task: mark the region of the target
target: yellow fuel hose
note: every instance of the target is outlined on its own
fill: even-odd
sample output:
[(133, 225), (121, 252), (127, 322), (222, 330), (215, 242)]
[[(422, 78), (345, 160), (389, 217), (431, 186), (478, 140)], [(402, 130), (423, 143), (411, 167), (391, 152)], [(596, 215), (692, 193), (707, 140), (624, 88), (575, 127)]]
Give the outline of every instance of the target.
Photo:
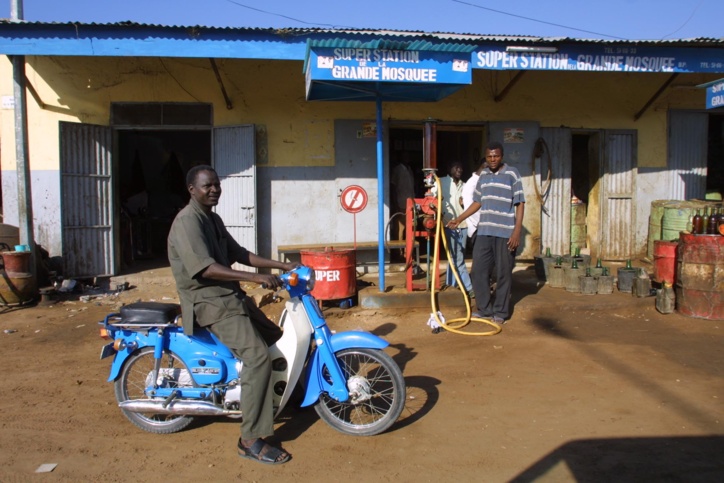
[[(433, 173), (434, 178), (437, 191), (437, 222), (433, 256), (438, 257), (440, 239), (442, 238), (448, 262), (448, 269), (452, 269), (458, 286), (465, 300), (467, 312), (466, 317), (442, 320), (438, 316), (438, 307), (435, 287), (438, 275), (437, 271), (438, 267), (437, 260), (433, 260), (432, 268), (431, 303), (432, 312), (438, 324), (447, 331), (462, 335), (473, 336), (491, 336), (500, 333), (503, 328), (491, 320), (484, 318), (472, 317), (472, 311), (469, 298), (459, 276), (458, 272), (453, 262), (453, 258), (449, 250), (446, 237), (442, 236), (444, 229), (442, 211), (442, 193), (441, 184), (439, 178)], [(482, 323), (492, 326), (494, 329), (484, 332), (470, 332), (459, 330), (468, 325), (472, 321)]]

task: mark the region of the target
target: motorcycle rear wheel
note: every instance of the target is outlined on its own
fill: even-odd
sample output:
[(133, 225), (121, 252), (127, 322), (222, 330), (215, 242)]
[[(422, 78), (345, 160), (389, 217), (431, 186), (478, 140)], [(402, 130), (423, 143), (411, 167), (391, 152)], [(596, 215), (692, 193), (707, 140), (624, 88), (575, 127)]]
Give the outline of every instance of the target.
[[(119, 376), (115, 382), (115, 394), (119, 403), (130, 400), (151, 398), (144, 392), (148, 384), (148, 379), (155, 366), (154, 349), (150, 347), (146, 347), (133, 354), (126, 360)], [(195, 418), (191, 416), (141, 413), (133, 412), (121, 409), (124, 415), (136, 426), (146, 431), (157, 434), (168, 434), (180, 431), (187, 427)], [(161, 359), (160, 369), (188, 371), (184, 363), (173, 353), (165, 350)], [(184, 386), (176, 381), (166, 378), (163, 384), (173, 384), (177, 387)]]
[(372, 436), (387, 430), (399, 417), (404, 406), (406, 390), (403, 376), (398, 366), (390, 356), (381, 350), (360, 348), (356, 349), (346, 349), (335, 354), (347, 381), (348, 388), (356, 384), (369, 389), (370, 399), (354, 402), (354, 394), (349, 401), (342, 403), (335, 401), (326, 394), (322, 394), (315, 406), (316, 411), (322, 420), (340, 432), (356, 436)]

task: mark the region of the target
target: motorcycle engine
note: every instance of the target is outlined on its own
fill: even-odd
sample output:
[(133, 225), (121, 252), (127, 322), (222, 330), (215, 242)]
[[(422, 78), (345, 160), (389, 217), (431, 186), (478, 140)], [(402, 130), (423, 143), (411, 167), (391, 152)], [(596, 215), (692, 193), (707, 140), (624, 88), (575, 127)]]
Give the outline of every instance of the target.
[[(189, 387), (193, 386), (193, 380), (188, 370), (177, 368), (160, 368), (156, 382), (156, 384), (162, 388), (185, 387)], [(151, 385), (153, 372), (149, 372), (146, 379), (146, 385), (147, 387)]]

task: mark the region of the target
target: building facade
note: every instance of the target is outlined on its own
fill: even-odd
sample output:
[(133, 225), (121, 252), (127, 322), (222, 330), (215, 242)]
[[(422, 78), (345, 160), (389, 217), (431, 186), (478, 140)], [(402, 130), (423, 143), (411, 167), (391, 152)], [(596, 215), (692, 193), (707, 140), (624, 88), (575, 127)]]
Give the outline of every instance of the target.
[[(724, 111), (705, 109), (705, 93), (697, 86), (720, 78), (724, 68), (724, 40), (705, 39), (658, 42), (613, 42), (378, 31), (215, 29), (130, 25), (0, 24), (0, 52), (9, 56), (0, 62), (0, 141), (3, 223), (18, 225), (19, 217), (16, 134), (12, 56), (24, 56), (27, 99), (28, 156), (35, 240), (53, 255), (63, 256), (67, 276), (113, 275), (137, 258), (165, 258), (165, 236), (175, 213), (186, 201), (184, 174), (193, 164), (212, 164), (220, 172), (224, 193), (218, 211), (243, 245), (265, 256), (276, 257), (279, 245), (376, 241), (389, 236), (389, 170), (403, 157), (410, 157), (422, 193), (422, 166), (430, 161), (424, 134), (426, 126), (435, 125), (434, 163), (442, 177), (451, 161), (463, 161), (467, 176), (477, 167), (487, 140), (503, 141), (506, 161), (523, 174), (527, 200), (521, 258), (529, 259), (549, 247), (555, 253), (568, 253), (571, 241), (571, 200), (585, 202), (586, 248), (592, 256), (619, 261), (645, 255), (651, 201), (699, 198), (724, 187)], [(394, 98), (381, 104), (338, 95), (310, 101), (310, 54), (349, 64), (329, 86), (378, 84), (373, 68), (392, 68), (398, 90), (431, 83), (432, 69), (422, 70), (414, 52), (451, 51), (452, 68), (469, 73), (469, 81), (437, 88), (435, 97)], [(352, 184), (362, 187), (368, 195), (367, 208), (353, 215), (344, 210), (339, 195)], [(378, 169), (378, 120), (382, 118), (383, 153)]]

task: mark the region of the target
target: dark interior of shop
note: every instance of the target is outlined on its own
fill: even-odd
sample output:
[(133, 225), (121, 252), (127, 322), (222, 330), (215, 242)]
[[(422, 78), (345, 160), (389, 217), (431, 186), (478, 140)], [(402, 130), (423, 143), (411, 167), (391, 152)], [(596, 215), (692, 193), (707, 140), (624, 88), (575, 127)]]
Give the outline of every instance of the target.
[(166, 239), (172, 222), (176, 214), (188, 201), (189, 196), (186, 188), (185, 177), (187, 170), (198, 164), (211, 164), (211, 130), (119, 130), (118, 135), (118, 161), (119, 171), (117, 191), (120, 195), (121, 245), (123, 266), (129, 266), (142, 261), (162, 261), (167, 263)]

